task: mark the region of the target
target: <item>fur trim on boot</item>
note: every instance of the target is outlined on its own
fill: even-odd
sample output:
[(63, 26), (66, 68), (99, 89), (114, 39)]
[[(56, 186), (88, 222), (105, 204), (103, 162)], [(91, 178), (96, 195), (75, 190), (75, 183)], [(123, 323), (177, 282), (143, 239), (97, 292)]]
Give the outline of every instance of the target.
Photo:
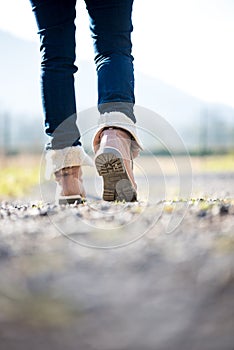
[(93, 160), (89, 157), (89, 156), (84, 150), (82, 146), (74, 146), (70, 147), (67, 147), (63, 149), (53, 150), (47, 150), (46, 157), (46, 171), (45, 173), (46, 179), (50, 179), (51, 175), (61, 169), (69, 167), (78, 166), (94, 166)]

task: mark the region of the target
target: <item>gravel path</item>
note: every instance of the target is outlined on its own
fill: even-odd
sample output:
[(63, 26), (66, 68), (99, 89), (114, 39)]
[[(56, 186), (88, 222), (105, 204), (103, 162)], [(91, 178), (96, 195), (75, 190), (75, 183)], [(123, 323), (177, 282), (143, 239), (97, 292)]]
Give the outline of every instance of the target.
[(194, 176), (194, 193), (201, 191), (207, 196), (184, 199), (162, 200), (157, 199), (154, 203), (141, 201), (137, 203), (109, 203), (89, 198), (87, 202), (80, 206), (60, 207), (46, 203), (26, 200), (5, 202), (0, 202), (0, 349), (7, 350), (47, 350), (51, 349), (82, 350), (223, 350), (234, 350), (234, 183), (233, 174)]

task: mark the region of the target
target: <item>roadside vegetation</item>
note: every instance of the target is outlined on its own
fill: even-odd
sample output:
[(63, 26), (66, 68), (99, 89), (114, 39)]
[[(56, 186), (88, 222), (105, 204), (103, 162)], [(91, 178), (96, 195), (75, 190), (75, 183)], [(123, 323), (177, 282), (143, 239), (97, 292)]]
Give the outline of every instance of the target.
[[(9, 157), (6, 162), (1, 161), (0, 166), (0, 199), (20, 197), (30, 192), (31, 188), (39, 184), (40, 168), (40, 157), (25, 156), (21, 156), (21, 158)], [(198, 156), (191, 156), (191, 161), (193, 172), (197, 173), (210, 172), (234, 172), (234, 155), (232, 152), (231, 154)], [(144, 167), (146, 174), (153, 174), (152, 163), (149, 156), (145, 158), (143, 154), (139, 159), (139, 163)], [(160, 162), (165, 164), (164, 170), (165, 172), (170, 171), (170, 156), (154, 155)]]

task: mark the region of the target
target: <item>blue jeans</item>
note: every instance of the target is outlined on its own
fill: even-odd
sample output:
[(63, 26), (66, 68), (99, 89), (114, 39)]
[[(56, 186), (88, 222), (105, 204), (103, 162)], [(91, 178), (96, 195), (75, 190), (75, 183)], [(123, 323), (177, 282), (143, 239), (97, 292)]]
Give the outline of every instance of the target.
[[(45, 116), (45, 133), (51, 137), (51, 142), (46, 148), (59, 149), (70, 146), (80, 145), (80, 133), (76, 123), (76, 106), (74, 84), (74, 74), (77, 70), (75, 63), (75, 36), (76, 0), (30, 0), (37, 22), (41, 43), (41, 71), (42, 99)], [(94, 45), (95, 58), (98, 80), (98, 108), (100, 113), (116, 111), (123, 113), (135, 122), (133, 107), (135, 102), (134, 95), (134, 80), (131, 34), (133, 28), (131, 19), (133, 0), (85, 0), (90, 19), (90, 27)]]

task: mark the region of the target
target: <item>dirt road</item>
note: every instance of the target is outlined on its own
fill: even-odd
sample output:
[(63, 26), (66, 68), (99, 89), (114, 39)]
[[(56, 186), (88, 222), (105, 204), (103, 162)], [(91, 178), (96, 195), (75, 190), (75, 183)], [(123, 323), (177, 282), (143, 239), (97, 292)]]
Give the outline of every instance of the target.
[[(7, 350), (48, 350), (52, 349), (83, 350), (234, 350), (234, 176), (230, 173), (197, 175), (193, 176), (193, 192), (189, 198), (159, 197), (160, 182), (157, 177), (151, 179), (155, 186), (154, 197), (151, 188), (149, 201), (143, 200), (137, 203), (107, 203), (90, 197), (84, 205), (59, 208), (53, 205), (27, 199), (19, 201), (1, 202), (0, 210), (0, 349)], [(169, 192), (173, 193), (176, 181), (172, 174), (168, 179)]]

